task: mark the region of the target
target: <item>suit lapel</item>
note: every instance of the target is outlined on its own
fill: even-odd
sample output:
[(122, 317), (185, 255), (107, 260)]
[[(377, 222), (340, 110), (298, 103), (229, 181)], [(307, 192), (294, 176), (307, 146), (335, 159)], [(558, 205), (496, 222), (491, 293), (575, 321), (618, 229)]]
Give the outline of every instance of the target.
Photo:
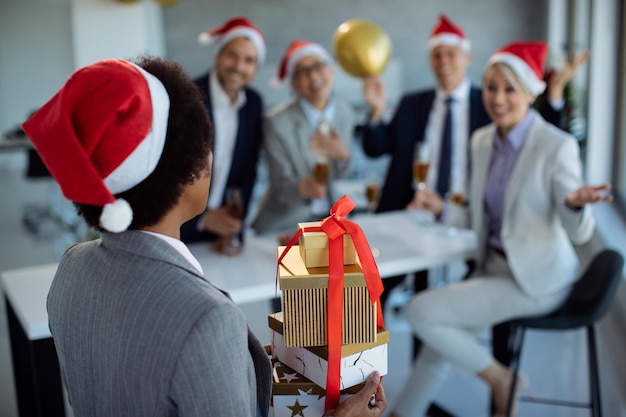
[(536, 159), (537, 147), (540, 139), (541, 121), (539, 117), (535, 117), (523, 145), (514, 167), (506, 189), (503, 219), (508, 219), (507, 215), (514, 205), (519, 193), (519, 189), (523, 179), (526, 177), (529, 170)]
[[(314, 161), (312, 157), (312, 153), (310, 147), (310, 131), (309, 123), (303, 111), (297, 101), (294, 101), (291, 110), (293, 114), (294, 124), (294, 130), (293, 134), (295, 147), (300, 155), (304, 155), (306, 160), (306, 172), (312, 172)], [(298, 156), (296, 159), (300, 159)]]
[(493, 141), (495, 130), (495, 126), (491, 125), (481, 136), (477, 138), (472, 150), (473, 168), (472, 172), (474, 188), (471, 193), (472, 205), (473, 223), (478, 228), (482, 228), (484, 211), (483, 207), (483, 203), (487, 174), (488, 173), (493, 149)]

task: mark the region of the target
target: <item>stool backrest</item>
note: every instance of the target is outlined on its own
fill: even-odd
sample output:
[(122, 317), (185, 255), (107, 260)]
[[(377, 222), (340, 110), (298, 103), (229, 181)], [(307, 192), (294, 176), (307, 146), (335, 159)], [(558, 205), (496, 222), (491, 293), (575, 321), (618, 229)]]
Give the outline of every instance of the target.
[(593, 323), (603, 317), (608, 310), (615, 296), (621, 278), (624, 261), (620, 253), (611, 249), (605, 249), (595, 255), (588, 267), (575, 284), (569, 297), (559, 311), (560, 315), (583, 318), (587, 324)]

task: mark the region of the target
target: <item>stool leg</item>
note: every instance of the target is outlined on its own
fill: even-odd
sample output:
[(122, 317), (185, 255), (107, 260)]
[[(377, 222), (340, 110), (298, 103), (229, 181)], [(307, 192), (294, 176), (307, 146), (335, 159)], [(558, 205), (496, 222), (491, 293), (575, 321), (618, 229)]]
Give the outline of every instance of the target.
[(589, 372), (590, 404), (593, 417), (602, 417), (601, 404), (599, 375), (598, 371), (597, 354), (595, 331), (593, 324), (588, 326), (587, 327), (588, 362)]
[(513, 378), (511, 386), (507, 408), (507, 417), (511, 417), (512, 411), (513, 411), (514, 395), (516, 388), (519, 370), (520, 366), (521, 352), (523, 344), (525, 333), (525, 326), (520, 326), (514, 325), (512, 328), (514, 340), (513, 343), (513, 349), (511, 358), (511, 362), (513, 366)]

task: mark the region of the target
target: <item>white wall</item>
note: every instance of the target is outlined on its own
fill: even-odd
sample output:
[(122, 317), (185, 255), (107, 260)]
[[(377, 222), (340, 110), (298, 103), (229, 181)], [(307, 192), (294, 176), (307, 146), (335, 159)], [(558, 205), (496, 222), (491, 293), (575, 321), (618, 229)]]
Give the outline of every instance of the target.
[(109, 0), (0, 0), (0, 132), (12, 129), (21, 123), (31, 111), (39, 107), (56, 92), (75, 69), (103, 58), (130, 58), (142, 53), (165, 55), (165, 39), (161, 7), (149, 0), (134, 4), (124, 4)]
[[(427, 41), (431, 28), (436, 23), (439, 12), (445, 12), (453, 21), (461, 26), (473, 43), (473, 64), (468, 73), (473, 82), (479, 83), (484, 65), (491, 53), (500, 46), (515, 39), (545, 39), (548, 3), (541, 0), (440, 0), (436, 1), (390, 0), (379, 2), (368, 0), (339, 1), (335, 0), (265, 0), (261, 1), (241, 0), (230, 0), (222, 2), (202, 0), (181, 0), (175, 7), (164, 8), (164, 15), (168, 56), (180, 62), (193, 77), (206, 71), (212, 60), (213, 49), (197, 45), (197, 37), (200, 32), (217, 25), (233, 15), (244, 14), (255, 22), (264, 33), (268, 45), (266, 70), (252, 84), (262, 91), (268, 90), (268, 74), (273, 75), (285, 49), (291, 40), (301, 38), (317, 42), (330, 49), (334, 32), (341, 23), (349, 19), (362, 18), (371, 20), (383, 28), (390, 36), (393, 46), (393, 57), (402, 70), (402, 78), (399, 83), (404, 91), (433, 85), (434, 81), (428, 66), (427, 53)], [(265, 101), (270, 105), (275, 104), (270, 100)]]
[(0, 3), (0, 132), (16, 127), (33, 110), (42, 105), (45, 99), (51, 97), (71, 72), (73, 67), (72, 44), (69, 0), (21, 0), (17, 1), (3, 0)]

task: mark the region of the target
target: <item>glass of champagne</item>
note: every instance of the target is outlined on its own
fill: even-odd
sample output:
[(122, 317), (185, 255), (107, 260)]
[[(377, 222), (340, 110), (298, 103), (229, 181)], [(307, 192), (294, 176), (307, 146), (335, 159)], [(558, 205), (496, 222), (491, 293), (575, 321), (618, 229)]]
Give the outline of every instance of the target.
[(365, 193), (368, 204), (368, 212), (374, 212), (378, 204), (379, 199), (381, 190), (380, 181), (379, 177), (375, 176), (371, 176), (366, 180)]
[[(241, 190), (236, 187), (230, 187), (226, 189), (225, 198), (225, 203), (228, 215), (236, 219), (243, 220), (243, 200)], [(236, 233), (223, 238), (220, 247), (220, 252), (230, 256), (238, 255), (242, 249), (242, 244), (239, 233)]]
[(426, 189), (426, 182), (430, 165), (430, 145), (425, 141), (421, 141), (416, 144), (413, 165), (413, 177), (414, 187), (416, 191), (420, 191)]
[(328, 181), (329, 172), (329, 168), (328, 159), (321, 155), (315, 155), (315, 162), (313, 170), (313, 177), (315, 178), (316, 182), (322, 185), (326, 185)]

